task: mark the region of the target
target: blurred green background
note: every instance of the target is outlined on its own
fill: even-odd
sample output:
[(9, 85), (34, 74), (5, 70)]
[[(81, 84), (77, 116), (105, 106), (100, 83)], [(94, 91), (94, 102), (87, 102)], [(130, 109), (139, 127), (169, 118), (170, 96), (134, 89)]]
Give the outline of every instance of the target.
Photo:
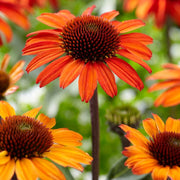
[[(64, 90), (59, 88), (59, 81), (57, 79), (45, 87), (41, 88), (35, 83), (36, 78), (39, 73), (44, 67), (41, 67), (29, 74), (25, 73), (22, 79), (16, 84), (20, 86), (18, 91), (11, 95), (7, 96), (7, 101), (15, 108), (17, 113), (20, 114), (34, 108), (43, 105), (42, 112), (51, 117), (55, 117), (57, 122), (55, 128), (62, 128), (66, 127), (79, 133), (83, 136), (83, 144), (81, 148), (91, 154), (91, 129), (89, 108), (89, 104), (81, 101), (78, 91), (77, 80), (65, 89)], [(168, 116), (180, 117), (180, 112), (176, 111), (179, 107), (172, 108), (154, 107), (153, 105), (154, 101), (160, 93), (159, 91), (151, 93), (147, 91), (153, 81), (146, 81), (146, 79), (149, 75), (148, 72), (139, 65), (128, 60), (126, 60), (137, 72), (144, 83), (144, 88), (141, 92), (128, 85), (120, 79), (116, 78), (118, 89), (118, 95), (112, 99), (105, 93), (98, 84), (100, 123), (100, 179), (106, 179), (107, 175), (111, 168), (122, 156), (121, 151), (122, 151), (121, 142), (119, 136), (110, 131), (105, 115), (107, 109), (114, 106), (119, 106), (127, 103), (137, 108), (141, 113), (142, 120), (148, 117), (152, 117), (151, 113), (157, 114), (164, 120), (166, 120)], [(22, 57), (22, 50), (25, 45), (26, 35), (31, 32), (47, 28), (47, 26), (37, 21), (35, 18), (44, 12), (53, 12), (52, 8), (48, 5), (42, 9), (34, 8), (34, 13), (28, 15), (32, 27), (27, 32), (11, 22), (8, 22), (11, 26), (13, 30), (13, 39), (10, 43), (0, 47), (0, 60), (7, 53), (9, 53), (11, 57), (9, 69), (20, 59), (24, 59), (26, 62), (25, 68), (34, 56), (26, 56)], [(89, 0), (59, 0), (59, 9), (67, 9), (77, 16), (78, 16), (88, 7), (94, 4), (97, 6), (93, 13), (97, 15), (101, 14), (106, 11), (114, 9), (119, 11), (121, 14), (115, 19), (119, 21), (132, 19), (136, 18), (134, 12), (130, 13), (124, 12), (122, 8), (122, 0), (116, 0), (108, 1), (102, 0), (93, 1)], [(134, 31), (144, 33), (152, 37), (155, 41), (149, 47), (153, 53), (152, 59), (146, 63), (152, 68), (153, 73), (154, 73), (162, 69), (162, 64), (168, 62), (166, 37), (165, 32), (165, 28), (161, 29), (157, 29), (154, 25), (152, 17), (146, 21), (146, 26)], [(180, 57), (180, 51), (178, 51), (180, 44), (180, 29), (174, 25), (170, 30), (170, 36), (172, 44), (171, 49), (171, 53), (174, 63), (178, 64)], [(90, 179), (90, 173), (91, 167), (88, 165), (83, 173), (70, 169), (75, 179), (82, 180)], [(141, 123), (139, 129), (144, 133)]]

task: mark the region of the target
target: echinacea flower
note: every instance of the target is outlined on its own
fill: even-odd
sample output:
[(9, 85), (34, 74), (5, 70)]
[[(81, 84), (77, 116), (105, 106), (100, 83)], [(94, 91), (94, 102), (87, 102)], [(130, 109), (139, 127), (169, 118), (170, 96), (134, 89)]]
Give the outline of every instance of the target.
[(76, 17), (67, 10), (62, 10), (57, 13), (44, 13), (37, 18), (40, 21), (48, 25), (56, 28), (57, 29), (43, 30), (30, 33), (28, 36), (35, 35), (28, 39), (23, 50), (23, 55), (37, 55), (29, 64), (26, 69), (28, 73), (45, 64), (51, 62), (39, 75), (37, 78), (36, 83), (40, 83), (40, 87), (42, 87), (59, 77), (60, 83), (59, 84), (61, 88), (65, 88), (79, 76), (79, 91), (82, 101), (88, 102), (92, 97), (97, 86), (97, 81), (108, 95), (112, 97), (117, 94), (117, 88), (113, 72), (121, 79), (137, 89), (141, 90), (143, 87), (143, 83), (136, 72), (127, 62), (116, 56), (116, 53), (122, 57), (125, 57), (139, 64), (149, 72), (151, 72), (150, 67), (141, 59), (148, 60), (152, 57), (151, 51), (145, 46), (152, 43), (152, 38), (142, 33), (138, 33), (122, 34), (141, 27), (145, 25), (141, 20), (130, 20), (121, 22), (115, 21), (109, 21), (120, 13), (114, 10), (103, 14), (100, 17), (91, 15), (92, 12), (95, 7), (94, 5), (86, 9), (81, 16)]
[(9, 73), (6, 71), (10, 58), (10, 57), (7, 53), (3, 58), (3, 59), (0, 66), (0, 99), (1, 99), (8, 95), (13, 93), (14, 92), (18, 89), (18, 86), (14, 84), (23, 76), (24, 72), (23, 69), (22, 69), (25, 63), (25, 61), (21, 60), (16, 63), (12, 68)]
[(154, 15), (156, 25), (160, 28), (164, 25), (165, 21), (170, 17), (172, 19), (179, 25), (180, 25), (180, 10), (179, 12), (180, 6), (180, 1), (178, 0), (124, 0), (124, 9), (127, 11), (131, 11), (135, 9), (136, 7), (136, 14), (138, 18), (146, 19), (149, 15)]
[(180, 104), (180, 67), (177, 65), (168, 63), (163, 65), (164, 69), (164, 70), (158, 72), (148, 77), (147, 80), (161, 80), (161, 82), (158, 82), (154, 84), (150, 87), (148, 91), (150, 92), (160, 90), (166, 90), (162, 92), (162, 93), (155, 101), (155, 106), (163, 105), (164, 107), (173, 106)]
[(125, 137), (134, 145), (124, 148), (123, 154), (129, 158), (125, 161), (125, 165), (132, 169), (132, 172), (137, 175), (145, 174), (150, 172), (153, 180), (167, 180), (169, 176), (170, 180), (178, 180), (180, 176), (180, 135), (179, 131), (180, 127), (180, 119), (174, 119), (170, 117), (167, 120), (165, 124), (157, 114), (152, 114), (154, 119), (150, 118), (143, 120), (143, 125), (145, 130), (149, 136), (149, 140), (137, 130), (126, 125), (120, 125), (120, 128), (124, 130), (126, 134)]
[[(8, 2), (6, 1), (8, 0), (0, 0), (0, 14), (2, 14), (8, 18), (10, 20), (19, 26), (26, 30), (30, 27), (28, 20), (24, 13), (21, 11), (23, 10), (21, 6), (16, 3)], [(8, 43), (9, 42), (12, 40), (12, 31), (9, 25), (3, 20), (1, 16), (0, 17), (0, 30)], [(0, 47), (3, 43), (3, 38), (0, 32)]]
[(47, 2), (48, 1), (49, 1), (50, 5), (56, 10), (58, 7), (58, 0), (7, 0), (6, 1), (15, 3), (20, 5), (24, 8), (29, 11), (31, 11), (34, 9), (32, 8), (36, 6), (40, 8), (44, 7)]
[(12, 106), (5, 101), (0, 101), (0, 114), (1, 118), (0, 129), (0, 173), (0, 179), (6, 180), (10, 180), (14, 174), (16, 175), (18, 180), (36, 180), (38, 177), (45, 180), (65, 180), (65, 178), (61, 171), (51, 162), (47, 158), (60, 165), (66, 167), (72, 167), (81, 171), (84, 169), (81, 163), (90, 164), (93, 158), (83, 151), (76, 147), (81, 145), (82, 136), (75, 132), (64, 128), (54, 129), (50, 129), (56, 124), (55, 118), (50, 118), (43, 114), (40, 114), (35, 118), (41, 108), (36, 108), (31, 110), (27, 112), (22, 115), (16, 115), (15, 111)]

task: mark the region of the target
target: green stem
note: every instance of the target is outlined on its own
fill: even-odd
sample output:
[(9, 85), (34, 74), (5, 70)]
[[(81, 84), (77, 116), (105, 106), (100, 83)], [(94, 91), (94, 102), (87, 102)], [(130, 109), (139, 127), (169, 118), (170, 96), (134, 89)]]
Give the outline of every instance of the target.
[(92, 154), (93, 158), (92, 167), (92, 180), (98, 180), (99, 174), (99, 113), (98, 104), (98, 100), (97, 87), (96, 90), (95, 89), (94, 94), (90, 101), (90, 111), (91, 117), (92, 133)]

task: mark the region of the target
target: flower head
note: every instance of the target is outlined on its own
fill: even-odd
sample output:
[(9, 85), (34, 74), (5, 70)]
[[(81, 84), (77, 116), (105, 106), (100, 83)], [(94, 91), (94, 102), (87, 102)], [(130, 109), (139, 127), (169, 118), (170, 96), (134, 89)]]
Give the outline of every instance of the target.
[(25, 63), (25, 61), (21, 60), (16, 63), (12, 68), (8, 74), (6, 71), (9, 61), (10, 57), (7, 53), (3, 58), (2, 62), (0, 66), (0, 99), (1, 99), (6, 96), (15, 92), (18, 88), (19, 87), (14, 84), (22, 77), (24, 73), (23, 69), (22, 69)]
[(0, 101), (0, 114), (1, 118), (0, 131), (0, 165), (1, 163), (0, 170), (1, 170), (0, 179), (4, 179), (9, 180), (15, 173), (18, 180), (24, 180), (29, 179), (36, 180), (38, 177), (42, 179), (56, 179), (65, 180), (65, 178), (61, 171), (52, 163), (44, 158), (48, 158), (56, 163), (65, 167), (69, 166), (82, 171), (84, 167), (79, 163), (90, 164), (92, 159), (89, 155), (76, 147), (81, 145), (82, 136), (76, 132), (63, 128), (55, 129), (51, 129), (56, 123), (54, 118), (50, 118), (43, 114), (39, 114), (37, 118), (35, 118), (41, 108), (36, 108), (31, 110), (27, 112), (22, 115), (16, 115), (15, 111), (11, 105), (4, 101)]
[(156, 100), (154, 104), (157, 106), (161, 105), (165, 107), (172, 106), (180, 104), (180, 94), (179, 96), (180, 88), (180, 67), (174, 64), (170, 64), (166, 64), (163, 66), (165, 69), (156, 73), (152, 75), (147, 78), (149, 80), (165, 80), (154, 84), (149, 88), (149, 92), (166, 89)]
[(149, 15), (153, 14), (155, 18), (155, 22), (157, 26), (157, 27), (161, 28), (169, 16), (171, 18), (179, 25), (180, 25), (180, 10), (179, 12), (180, 6), (180, 1), (178, 0), (124, 0), (124, 9), (127, 11), (131, 11), (136, 8), (136, 13), (137, 17), (144, 19), (148, 17)]
[(151, 72), (150, 67), (141, 59), (148, 60), (151, 58), (152, 53), (145, 45), (152, 43), (152, 38), (144, 34), (139, 33), (121, 34), (141, 27), (145, 24), (140, 20), (132, 20), (120, 22), (116, 21), (109, 21), (119, 14), (116, 10), (103, 14), (99, 17), (91, 15), (92, 11), (96, 6), (92, 6), (84, 11), (81, 16), (76, 17), (67, 10), (62, 10), (57, 13), (44, 13), (37, 18), (40, 21), (48, 25), (56, 28), (57, 29), (42, 30), (31, 33), (27, 36), (35, 35), (28, 39), (25, 47), (23, 50), (23, 55), (37, 55), (29, 64), (26, 70), (29, 72), (49, 62), (51, 62), (39, 75), (37, 78), (36, 83), (40, 83), (41, 88), (60, 76), (60, 87), (65, 88), (79, 76), (79, 91), (82, 101), (88, 102), (92, 97), (97, 86), (97, 81), (108, 95), (112, 97), (117, 94), (117, 88), (113, 72), (121, 79), (136, 88), (140, 90), (143, 88), (143, 84), (140, 78), (134, 69), (126, 62), (118, 57), (117, 55), (128, 58), (144, 67), (147, 71)]
[(150, 118), (143, 120), (143, 125), (145, 130), (150, 137), (150, 139), (148, 139), (144, 136), (137, 130), (126, 125), (119, 125), (126, 133), (125, 137), (134, 145), (124, 148), (123, 154), (128, 157), (127, 162), (126, 160), (125, 165), (132, 169), (132, 173), (139, 175), (141, 174), (152, 173), (153, 180), (166, 180), (169, 176), (169, 178), (174, 180), (179, 179), (180, 165), (180, 135), (179, 131), (180, 127), (180, 119), (174, 119), (170, 117), (167, 120), (165, 124), (157, 114), (153, 114), (154, 119)]
[[(17, 24), (19, 26), (27, 30), (29, 27), (29, 23), (27, 18), (23, 12), (22, 11), (22, 7), (19, 5), (15, 3), (6, 1), (7, 0), (0, 0), (0, 12), (13, 22)], [(12, 38), (12, 31), (9, 25), (0, 17), (0, 30), (3, 34), (7, 42), (10, 42)], [(0, 34), (0, 47), (3, 43), (3, 38), (1, 36), (1, 32)]]

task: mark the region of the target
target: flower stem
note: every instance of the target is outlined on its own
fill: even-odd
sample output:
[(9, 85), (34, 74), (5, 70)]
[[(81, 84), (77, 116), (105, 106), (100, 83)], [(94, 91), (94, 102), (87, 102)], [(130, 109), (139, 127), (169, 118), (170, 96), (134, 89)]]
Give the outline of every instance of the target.
[(90, 101), (90, 111), (91, 117), (92, 133), (92, 154), (93, 158), (92, 167), (92, 180), (98, 180), (99, 172), (99, 113), (98, 104), (98, 100), (97, 87), (96, 90), (95, 89), (94, 94)]

